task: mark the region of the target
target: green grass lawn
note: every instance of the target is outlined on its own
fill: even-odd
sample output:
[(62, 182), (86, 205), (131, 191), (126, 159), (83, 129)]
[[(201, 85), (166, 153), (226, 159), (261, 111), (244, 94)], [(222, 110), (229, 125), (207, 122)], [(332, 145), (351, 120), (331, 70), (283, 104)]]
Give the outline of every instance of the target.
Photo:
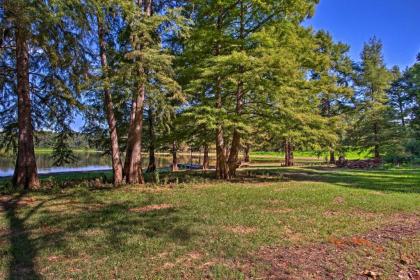
[[(325, 153), (319, 155), (315, 152), (311, 151), (294, 151), (294, 155), (297, 160), (301, 159), (324, 160), (326, 157), (329, 158), (329, 154)], [(255, 151), (257, 152), (251, 152), (250, 157), (253, 159), (264, 159), (271, 158), (284, 159), (284, 152), (261, 152)], [(373, 156), (371, 154), (369, 151), (348, 151), (345, 155), (347, 160), (352, 160), (367, 159)], [(338, 155), (335, 156), (338, 157)]]
[[(0, 279), (204, 279), (266, 279), (270, 276), (274, 279), (357, 279), (364, 270), (381, 273), (381, 279), (396, 279), (400, 273), (405, 276), (420, 268), (420, 220), (420, 170), (413, 168), (367, 171), (338, 170), (327, 168), (251, 168), (242, 171), (237, 179), (229, 183), (213, 180), (211, 174), (195, 172), (160, 175), (160, 181), (166, 185), (129, 186), (116, 189), (83, 182), (78, 186), (23, 194), (5, 195), (1, 198), (0, 227)], [(74, 175), (79, 181), (107, 177), (105, 173), (93, 173), (85, 178)], [(58, 183), (70, 179), (72, 175), (59, 175), (65, 177), (49, 178), (49, 182)], [(383, 238), (391, 233), (395, 238)]]

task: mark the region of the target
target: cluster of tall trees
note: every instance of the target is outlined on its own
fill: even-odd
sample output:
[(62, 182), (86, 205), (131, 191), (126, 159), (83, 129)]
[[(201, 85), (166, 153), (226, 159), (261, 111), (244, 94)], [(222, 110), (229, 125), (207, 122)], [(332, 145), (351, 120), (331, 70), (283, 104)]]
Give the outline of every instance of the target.
[(213, 148), (216, 152), (216, 176), (222, 180), (234, 177), (243, 152), (248, 159), (250, 149), (260, 147), (284, 149), (287, 165), (293, 165), (293, 150), (303, 148), (328, 152), (332, 161), (349, 147), (371, 149), (375, 158), (388, 155), (408, 157), (419, 153), (420, 103), (420, 61), (402, 72), (397, 66), (389, 70), (385, 65), (380, 41), (374, 38), (365, 45), (360, 62), (352, 62), (348, 55), (349, 47), (342, 43), (336, 43), (327, 32), (312, 30), (301, 23), (313, 15), (318, 0), (73, 0), (38, 1), (22, 0), (0, 0), (0, 123), (2, 146), (16, 151), (16, 165), (13, 181), (16, 186), (35, 188), (39, 186), (34, 149), (34, 130), (49, 129), (56, 132), (54, 156), (59, 163), (72, 156), (67, 144), (72, 135), (71, 124), (79, 113), (83, 115), (86, 122), (83, 129), (92, 145), (110, 152), (115, 184), (143, 184), (142, 151), (149, 151), (147, 172), (156, 170), (155, 149), (171, 149), (174, 159), (173, 170), (177, 169), (176, 150), (183, 143), (204, 149), (205, 157), (204, 167), (208, 168), (208, 153)]

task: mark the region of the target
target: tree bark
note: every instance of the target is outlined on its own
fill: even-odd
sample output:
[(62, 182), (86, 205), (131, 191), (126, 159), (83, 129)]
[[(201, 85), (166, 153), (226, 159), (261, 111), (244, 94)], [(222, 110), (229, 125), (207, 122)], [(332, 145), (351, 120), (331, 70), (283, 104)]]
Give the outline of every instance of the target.
[(246, 144), (244, 148), (244, 161), (245, 163), (249, 163), (250, 161), (250, 154), (249, 156), (250, 150), (250, 145), (248, 144)]
[(289, 154), (290, 162), (290, 166), (294, 166), (295, 165), (294, 162), (294, 147), (292, 141), (290, 141), (289, 144)]
[(149, 146), (149, 162), (147, 170), (147, 172), (153, 172), (156, 170), (156, 166), (155, 147), (155, 140), (154, 119), (154, 112), (152, 108), (149, 108), (148, 120), (149, 126), (149, 137), (150, 141)]
[(40, 183), (37, 172), (37, 168), (35, 154), (34, 150), (33, 131), (31, 112), (30, 87), (29, 76), (29, 52), (27, 40), (25, 32), (21, 27), (17, 27), (16, 32), (16, 63), (17, 83), (18, 105), (18, 126), (19, 130), (18, 135), (18, 150), (17, 157), (13, 179), (13, 184), (16, 188), (22, 186), (26, 189), (35, 189), (40, 187)]
[[(228, 162), (228, 177), (231, 178), (235, 176), (237, 168), (240, 166), (238, 159), (238, 156), (241, 144), (241, 135), (235, 126), (233, 133), (232, 143), (229, 155)], [(242, 113), (243, 102), (244, 88), (243, 90), (244, 85), (243, 81), (239, 79), (237, 90), (235, 95), (236, 99), (236, 106), (235, 111), (238, 118)], [(239, 38), (242, 42), (244, 38), (245, 26), (245, 20), (244, 18), (245, 14), (245, 10), (244, 6), (243, 1), (239, 1), (240, 7), (240, 15), (239, 34)], [(239, 68), (239, 73), (243, 74), (245, 68), (241, 65)], [(241, 46), (241, 50), (243, 50), (243, 46)]]
[[(224, 138), (223, 125), (219, 122), (216, 129), (216, 177), (219, 179), (228, 179), (228, 170), (226, 158)], [(221, 87), (222, 81), (219, 75), (216, 80), (215, 87), (215, 98), (216, 102), (215, 106), (218, 110), (222, 109), (222, 91)], [(215, 52), (215, 56), (219, 56), (221, 53), (221, 46), (220, 42), (216, 42)], [(222, 14), (217, 19), (217, 29), (220, 31), (222, 27)]]
[(330, 153), (330, 161), (329, 159), (330, 163), (331, 164), (335, 164), (336, 162), (335, 155), (335, 151), (331, 150)]
[(378, 144), (374, 146), (374, 155), (375, 159), (380, 159), (380, 153), (379, 149), (380, 149)]
[[(134, 118), (130, 126), (127, 144), (127, 150), (125, 166), (125, 170), (126, 182), (129, 184), (144, 184), (144, 180), (141, 160), (142, 162), (142, 140), (143, 118), (145, 94), (145, 85), (143, 82), (139, 82), (136, 94), (136, 100), (133, 104)], [(152, 12), (152, 0), (137, 1), (139, 7), (144, 9), (146, 16), (151, 16)], [(138, 71), (139, 78), (145, 75), (145, 69), (141, 66)], [(144, 7), (142, 6), (144, 2)]]
[[(229, 174), (228, 175), (230, 179), (236, 175), (236, 171), (239, 166), (238, 160), (238, 156), (241, 144), (241, 136), (237, 128), (234, 128), (232, 140), (232, 143), (229, 155), (228, 164), (228, 169)], [(238, 88), (236, 94), (236, 114), (239, 116), (242, 112), (242, 106), (243, 88), (243, 84), (241, 80), (238, 85)]]
[(204, 147), (204, 151), (203, 166), (203, 170), (208, 170), (209, 168), (209, 149), (208, 145), (205, 145)]
[(179, 170), (178, 168), (177, 151), (177, 146), (176, 141), (173, 142), (172, 151), (172, 160), (171, 171), (174, 172)]
[(104, 102), (108, 125), (110, 134), (111, 148), (111, 153), (113, 173), (113, 182), (114, 186), (122, 185), (123, 180), (123, 170), (120, 151), (119, 144), (115, 113), (114, 115), (113, 103), (109, 88), (108, 65), (107, 61), (106, 48), (106, 43), (104, 39), (105, 33), (102, 20), (98, 14), (98, 35), (100, 51), (101, 63), (103, 75), (104, 93)]
[(380, 159), (380, 150), (379, 137), (378, 133), (379, 134), (378, 124), (376, 122), (374, 125), (374, 138), (375, 142), (374, 149), (374, 155), (375, 159)]
[(294, 161), (293, 146), (292, 142), (289, 140), (285, 140), (284, 145), (285, 162), (285, 166), (288, 167), (294, 166)]
[[(228, 179), (228, 172), (225, 149), (223, 127), (221, 123), (218, 123), (216, 130), (216, 177), (219, 179)], [(216, 83), (216, 107), (218, 110), (222, 108), (221, 85), (221, 79), (219, 76)]]
[(143, 184), (144, 180), (142, 168), (141, 164), (142, 156), (141, 152), (142, 146), (142, 139), (143, 117), (144, 106), (145, 88), (144, 84), (141, 84), (138, 88), (137, 95), (135, 117), (132, 126), (130, 127), (128, 139), (128, 146), (127, 150), (130, 151), (127, 160), (127, 165), (125, 173), (126, 175), (126, 182), (129, 184)]
[(125, 158), (123, 172), (123, 176), (126, 180), (127, 176), (127, 170), (128, 172), (131, 156), (132, 156), (131, 145), (129, 145), (130, 139), (130, 131), (133, 126), (134, 126), (135, 114), (135, 113), (137, 109), (137, 98), (133, 97), (132, 100), (132, 105), (131, 109), (130, 116), (129, 130), (127, 140), (125, 155)]

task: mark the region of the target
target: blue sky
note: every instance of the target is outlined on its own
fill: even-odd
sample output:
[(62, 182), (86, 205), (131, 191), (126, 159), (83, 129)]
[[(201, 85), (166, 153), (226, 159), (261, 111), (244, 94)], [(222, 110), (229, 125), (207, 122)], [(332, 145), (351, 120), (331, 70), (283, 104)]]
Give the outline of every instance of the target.
[(323, 29), (328, 31), (336, 41), (340, 41), (351, 46), (350, 54), (353, 59), (358, 60), (364, 43), (374, 35), (383, 41), (384, 49), (384, 57), (388, 67), (399, 65), (402, 69), (414, 63), (416, 56), (420, 51), (420, 0), (320, 0), (314, 17), (304, 24), (311, 25), (316, 29)]

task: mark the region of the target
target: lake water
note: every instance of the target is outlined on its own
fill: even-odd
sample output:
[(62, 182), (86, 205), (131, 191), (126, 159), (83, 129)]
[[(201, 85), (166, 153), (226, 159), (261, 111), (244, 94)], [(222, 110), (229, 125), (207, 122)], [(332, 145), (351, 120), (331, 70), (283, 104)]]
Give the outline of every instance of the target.
[[(75, 154), (79, 159), (73, 163), (61, 167), (53, 166), (53, 161), (50, 154), (38, 154), (36, 155), (38, 171), (41, 174), (58, 173), (65, 172), (100, 171), (111, 170), (111, 160), (109, 156), (104, 156), (100, 153), (96, 152), (84, 152)], [(15, 159), (11, 157), (0, 156), (0, 177), (5, 177), (12, 176), (14, 171)], [(195, 154), (192, 157), (189, 155), (182, 154), (178, 156), (178, 163), (183, 164), (202, 164), (203, 156)], [(168, 167), (172, 164), (172, 159), (171, 155), (165, 154), (157, 154), (156, 158), (157, 168), (163, 168)], [(148, 157), (146, 153), (143, 157), (142, 166), (147, 169), (148, 161)], [(214, 158), (210, 157), (210, 164), (213, 165), (215, 160)]]

